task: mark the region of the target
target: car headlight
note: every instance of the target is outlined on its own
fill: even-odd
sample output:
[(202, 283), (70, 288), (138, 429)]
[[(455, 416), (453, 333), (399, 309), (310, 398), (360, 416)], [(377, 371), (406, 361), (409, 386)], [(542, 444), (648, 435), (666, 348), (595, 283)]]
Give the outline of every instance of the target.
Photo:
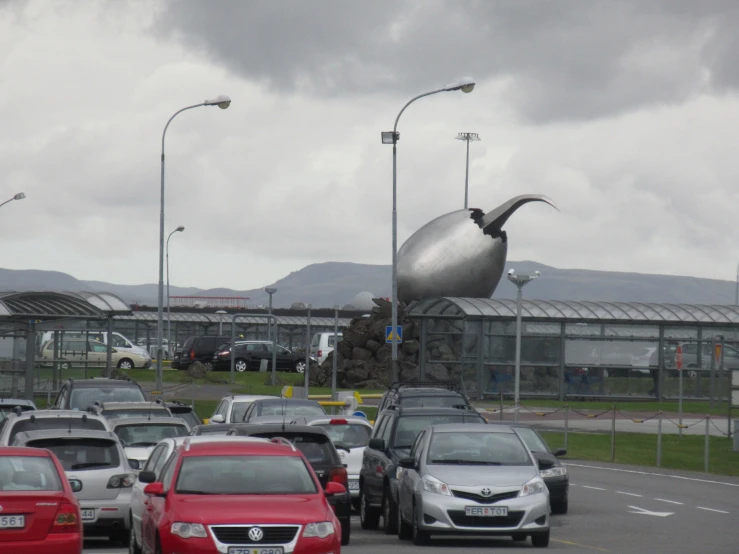
[(322, 539), (334, 534), (335, 530), (333, 524), (330, 522), (319, 522), (307, 524), (303, 533), (303, 537), (317, 537)]
[(447, 484), (441, 481), (430, 475), (425, 475), (422, 480), (424, 490), (428, 492), (449, 496), (452, 496), (451, 492)]
[(523, 486), (519, 494), (520, 497), (530, 496), (531, 495), (543, 493), (547, 490), (546, 486), (543, 481), (540, 477), (535, 477), (525, 484)]
[(553, 468), (539, 471), (542, 477), (548, 477), (563, 476), (567, 475), (567, 469), (564, 467), (553, 467)]
[(176, 522), (171, 525), (171, 533), (184, 539), (193, 538), (207, 538), (207, 533), (205, 528), (202, 524), (196, 523)]

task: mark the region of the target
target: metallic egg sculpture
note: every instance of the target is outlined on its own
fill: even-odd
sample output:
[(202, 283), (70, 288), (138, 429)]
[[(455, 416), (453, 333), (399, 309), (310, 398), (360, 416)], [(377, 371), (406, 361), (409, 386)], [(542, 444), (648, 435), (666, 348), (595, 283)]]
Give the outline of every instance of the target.
[(426, 298), (447, 296), (452, 297), (490, 298), (497, 286), (504, 270), (507, 252), (507, 237), (502, 228), (511, 215), (523, 204), (534, 201), (545, 202), (557, 208), (551, 200), (542, 195), (522, 195), (512, 199), (486, 214), (481, 209), (464, 209), (443, 215), (426, 224), (409, 238), (398, 251), (398, 299), (405, 303)]

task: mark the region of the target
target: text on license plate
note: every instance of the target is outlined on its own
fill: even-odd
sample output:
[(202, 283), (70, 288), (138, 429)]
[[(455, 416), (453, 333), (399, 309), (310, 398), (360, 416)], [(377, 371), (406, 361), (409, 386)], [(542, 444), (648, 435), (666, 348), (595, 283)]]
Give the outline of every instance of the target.
[(283, 550), (281, 546), (271, 546), (259, 548), (256, 548), (248, 546), (228, 546), (228, 554), (283, 554)]
[(465, 509), (465, 515), (469, 516), (486, 517), (503, 517), (508, 515), (507, 507), (492, 507), (470, 506), (466, 506)]
[(21, 515), (16, 516), (0, 516), (0, 529), (23, 528), (25, 524), (25, 516)]
[(354, 480), (353, 481), (349, 481), (349, 490), (359, 490), (359, 482)]
[(87, 521), (94, 520), (95, 518), (95, 510), (93, 509), (82, 509), (81, 512), (81, 517), (82, 521)]

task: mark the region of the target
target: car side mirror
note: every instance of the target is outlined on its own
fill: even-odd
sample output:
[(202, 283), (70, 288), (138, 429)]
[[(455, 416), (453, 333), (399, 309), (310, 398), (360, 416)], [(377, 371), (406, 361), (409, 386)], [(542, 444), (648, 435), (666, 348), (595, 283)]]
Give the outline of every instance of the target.
[(348, 491), (346, 489), (342, 484), (335, 482), (327, 482), (326, 486), (324, 491), (326, 496), (330, 496), (344, 494)]
[(209, 423), (223, 423), (224, 421), (224, 416), (221, 414), (218, 414), (214, 415), (210, 418)]
[(144, 489), (144, 494), (148, 496), (164, 496), (164, 490), (163, 483), (159, 482), (154, 482), (147, 485)]
[(156, 480), (156, 474), (152, 471), (141, 471), (138, 475), (139, 482), (144, 483), (154, 483)]
[(134, 459), (127, 459), (128, 463), (131, 469), (135, 470), (139, 470), (140, 468), (140, 464), (138, 460)]
[(83, 487), (82, 481), (77, 479), (70, 479), (69, 481), (72, 491), (72, 492), (76, 493), (81, 491)]
[(560, 448), (552, 452), (555, 457), (559, 457), (564, 456), (567, 454), (567, 449), (563, 448)]
[(406, 457), (408, 458), (403, 458), (399, 460), (398, 465), (403, 468), (408, 469), (416, 469), (416, 463), (415, 458), (411, 457)]
[(545, 459), (540, 459), (539, 458), (538, 463), (539, 470), (544, 470), (551, 469), (555, 465), (554, 461)]
[(385, 446), (385, 442), (384, 439), (380, 438), (374, 438), (370, 439), (368, 444), (368, 448), (375, 450), (381, 451), (385, 451), (386, 450)]

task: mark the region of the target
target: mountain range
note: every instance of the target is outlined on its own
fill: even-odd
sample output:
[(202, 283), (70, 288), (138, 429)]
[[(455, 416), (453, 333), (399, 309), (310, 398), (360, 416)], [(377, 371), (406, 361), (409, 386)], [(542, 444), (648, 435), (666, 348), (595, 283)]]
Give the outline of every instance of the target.
[[(526, 274), (539, 270), (543, 276), (524, 288), (524, 298), (544, 300), (601, 301), (621, 301), (702, 304), (735, 304), (735, 282), (692, 277), (574, 269), (560, 269), (530, 261), (508, 262), (506, 269), (514, 268), (518, 274)], [(288, 308), (295, 303), (311, 304), (315, 308), (330, 308), (336, 305), (354, 304), (358, 308), (365, 308), (357, 304), (371, 297), (390, 297), (391, 266), (336, 262), (310, 264), (273, 283), (264, 285), (278, 288), (272, 299), (275, 307)], [(0, 268), (0, 291), (85, 291), (114, 293), (129, 303), (144, 306), (157, 306), (157, 284), (121, 285), (97, 281), (83, 281), (65, 273), (41, 270), (13, 270)], [(169, 286), (171, 296), (248, 296), (250, 306), (267, 305), (269, 296), (262, 289), (238, 290), (219, 288), (205, 290), (192, 287)], [(493, 297), (515, 299), (516, 289), (504, 276)]]

